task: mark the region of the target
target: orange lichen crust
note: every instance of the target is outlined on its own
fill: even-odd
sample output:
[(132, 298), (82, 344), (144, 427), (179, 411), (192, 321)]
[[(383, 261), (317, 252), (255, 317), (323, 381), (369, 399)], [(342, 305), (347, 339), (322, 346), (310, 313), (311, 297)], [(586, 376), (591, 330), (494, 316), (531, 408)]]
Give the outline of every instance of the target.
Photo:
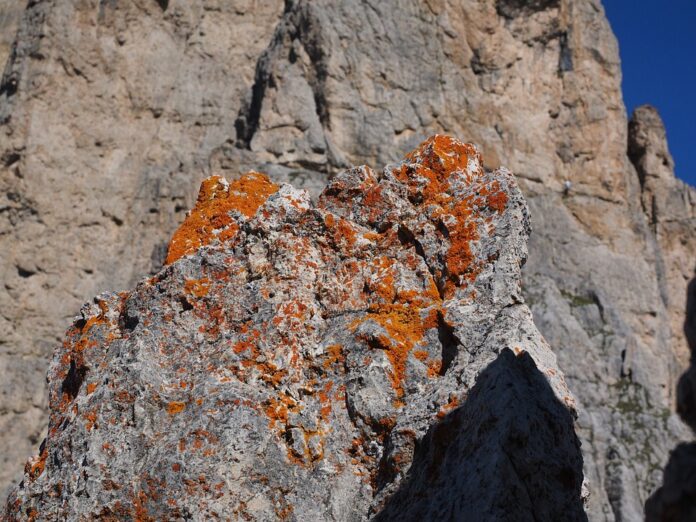
[(461, 184), (483, 176), (482, 162), (479, 154), (473, 145), (462, 143), (448, 136), (435, 135), (424, 142), (406, 157), (407, 162), (391, 172), (396, 178), (407, 186), (410, 200), (418, 203), (428, 215), (430, 220), (446, 230), (450, 245), (445, 257), (445, 274), (437, 270), (438, 279), (446, 278), (443, 285), (445, 297), (450, 297), (458, 286), (474, 280), (486, 263), (476, 263), (471, 244), (481, 238), (476, 217), (482, 208), (501, 214), (507, 206), (508, 200), (507, 195), (498, 182), (482, 183), (477, 192), (463, 197), (455, 197), (456, 184)]
[(419, 291), (399, 289), (394, 283), (396, 267), (393, 267), (390, 260), (386, 258), (378, 258), (375, 263), (381, 269), (376, 273), (380, 276), (373, 285), (367, 285), (374, 302), (368, 306), (368, 314), (363, 318), (356, 320), (352, 326), (354, 328), (368, 320), (373, 320), (385, 330), (387, 334), (371, 341), (384, 351), (391, 365), (390, 381), (398, 399), (404, 395), (403, 383), (406, 377), (406, 362), (412, 350), (422, 344), (427, 331), (438, 326), (442, 301), (432, 280), (426, 289)]
[(191, 254), (201, 247), (210, 244), (216, 239), (223, 242), (232, 238), (238, 233), (238, 224), (229, 212), (236, 211), (248, 218), (253, 217), (256, 212), (279, 187), (263, 174), (251, 172), (228, 184), (221, 176), (211, 176), (202, 182), (195, 207), (190, 213), (171, 239), (165, 264), (170, 264), (182, 257)]
[(175, 415), (180, 413), (183, 412), (186, 406), (185, 403), (178, 401), (171, 401), (167, 406), (167, 413), (170, 415)]
[[(367, 315), (354, 321), (351, 326), (357, 334), (359, 325), (371, 320), (377, 323), (386, 334), (365, 340), (372, 346), (383, 350), (391, 365), (390, 379), (397, 398), (394, 405), (402, 405), (407, 363), (410, 354), (427, 366), (427, 377), (434, 378), (442, 373), (442, 361), (438, 358), (430, 359), (427, 351), (419, 349), (425, 341), (428, 330), (435, 329), (444, 321), (443, 299), (451, 299), (456, 289), (473, 282), (490, 259), (477, 260), (473, 245), (483, 236), (479, 228), (487, 225), (483, 214), (502, 213), (508, 204), (507, 195), (497, 180), (488, 181), (485, 177), (480, 156), (473, 145), (465, 144), (446, 136), (436, 135), (425, 141), (398, 166), (387, 168), (387, 176), (391, 176), (405, 188), (410, 202), (419, 208), (422, 216), (432, 223), (445, 248), (441, 255), (442, 262), (435, 261), (431, 267), (433, 277), (427, 275), (422, 290), (404, 290), (397, 282), (403, 261), (396, 264), (390, 254), (374, 257), (362, 270), (373, 275), (365, 287), (368, 304)], [(400, 249), (401, 245), (390, 231), (379, 234), (371, 233), (366, 239), (377, 242), (387, 253), (395, 248)], [(380, 190), (367, 171), (365, 185), (375, 207), (382, 207)], [(333, 187), (336, 198), (341, 198), (343, 193), (352, 189), (344, 184)], [(328, 217), (324, 221), (330, 226), (339, 220)]]

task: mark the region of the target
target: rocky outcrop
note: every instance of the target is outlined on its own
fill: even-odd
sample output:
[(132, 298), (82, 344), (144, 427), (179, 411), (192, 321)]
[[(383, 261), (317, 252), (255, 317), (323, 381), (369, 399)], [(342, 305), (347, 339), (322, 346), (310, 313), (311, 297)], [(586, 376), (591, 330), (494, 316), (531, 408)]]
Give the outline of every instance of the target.
[(0, 64), (4, 65), (7, 61), (10, 54), (12, 45), (14, 41), (21, 15), (25, 7), (22, 2), (18, 2), (14, 0), (0, 0)]
[(444, 136), (433, 136), (405, 159), (378, 174), (363, 166), (336, 175), (314, 206), (307, 193), (253, 172), (231, 183), (217, 176), (203, 181), (197, 205), (171, 240), (166, 268), (129, 292), (101, 295), (83, 309), (54, 358), (49, 373), (51, 419), (40, 455), (28, 463), (22, 484), (9, 496), (6, 517), (49, 520), (110, 518), (147, 520), (224, 518), (316, 520), (423, 520), (471, 513), (478, 520), (586, 520), (582, 500), (582, 456), (573, 424), (574, 404), (551, 350), (538, 332), (521, 295), (520, 281), (529, 230), (529, 212), (512, 175), (505, 168), (486, 173), (476, 148)]
[(389, 164), (434, 132), (447, 132), (479, 143), (489, 170), (503, 163), (515, 172), (529, 204), (534, 228), (522, 285), (536, 323), (553, 348), (580, 405), (578, 423), (590, 496), (588, 510), (591, 520), (640, 520), (646, 498), (659, 485), (669, 449), (690, 434), (672, 413), (676, 382), (689, 356), (680, 338), (684, 288), (693, 267), (694, 229), (687, 220), (669, 218), (675, 205), (657, 205), (657, 217), (644, 202), (667, 186), (677, 199), (694, 201), (688, 189), (660, 174), (640, 174), (640, 153), (627, 152), (630, 131), (621, 97), (618, 48), (598, 0), (340, 1), (153, 0), (64, 2), (45, 0), (28, 4), (0, 90), (1, 173), (0, 247), (5, 254), (0, 302), (0, 367), (7, 377), (0, 385), (0, 431), (9, 451), (1, 452), (0, 481), (8, 483), (24, 458), (41, 441), (45, 407), (43, 381), (46, 361), (81, 302), (103, 290), (131, 288), (142, 276), (158, 270), (167, 256), (166, 242), (180, 222), (203, 175), (218, 174), (233, 180), (248, 170), (266, 171), (275, 183), (291, 181), (317, 195), (330, 176), (351, 164)]
[(264, 49), (283, 10), (282, 2), (158, 2), (154, 0), (68, 2), (49, 0), (38, 2), (11, 2), (13, 9), (26, 8), (0, 88), (0, 243), (3, 252), (0, 297), (0, 370), (5, 377), (0, 384), (0, 482), (4, 488), (16, 478), (27, 455), (33, 453), (45, 434), (46, 404), (45, 367), (70, 321), (85, 300), (102, 291), (128, 288), (163, 265), (168, 238), (189, 208), (211, 151), (234, 132), (234, 119), (254, 75), (254, 62)]

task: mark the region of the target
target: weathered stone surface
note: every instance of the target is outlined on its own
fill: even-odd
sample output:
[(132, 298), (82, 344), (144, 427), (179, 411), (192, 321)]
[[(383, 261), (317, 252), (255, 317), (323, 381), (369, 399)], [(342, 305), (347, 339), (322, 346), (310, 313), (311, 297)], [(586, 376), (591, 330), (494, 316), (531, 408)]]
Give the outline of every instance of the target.
[[(129, 288), (166, 258), (166, 241), (181, 220), (203, 175), (220, 173), (232, 180), (248, 170), (266, 171), (276, 183), (291, 181), (318, 194), (329, 176), (352, 164), (387, 164), (434, 132), (447, 132), (479, 143), (490, 169), (504, 163), (516, 173), (530, 205), (534, 228), (523, 288), (540, 330), (553, 347), (579, 404), (579, 427), (590, 494), (588, 511), (593, 521), (640, 520), (645, 500), (658, 484), (670, 448), (690, 435), (672, 412), (676, 382), (689, 358), (680, 334), (684, 289), (694, 265), (693, 191), (655, 170), (641, 172), (641, 154), (665, 156), (666, 146), (654, 131), (646, 154), (626, 151), (631, 135), (621, 97), (618, 48), (598, 0), (457, 0), (307, 1), (187, 0), (114, 2), (30, 2), (17, 37), (17, 50), (8, 63), (0, 99), (2, 176), (0, 238), (4, 287), (0, 289), (0, 366), (8, 376), (0, 393), (0, 424), (9, 450), (1, 453), (0, 482), (7, 483), (41, 437), (44, 363), (80, 303), (102, 290)], [(648, 194), (669, 195), (656, 214), (643, 204)]]
[(678, 357), (680, 369), (688, 364), (690, 352), (683, 331), (685, 302), (684, 298), (687, 294), (687, 287), (696, 265), (696, 190), (674, 176), (674, 163), (668, 148), (664, 125), (656, 109), (650, 106), (641, 106), (635, 110), (629, 124), (629, 139), (628, 154), (636, 168), (641, 184), (642, 205), (659, 246), (657, 250), (656, 268), (661, 275), (660, 293), (670, 313), (673, 343), (672, 348)]
[(22, 2), (18, 2), (15, 0), (0, 0), (0, 66), (4, 66), (7, 61), (11, 51), (12, 44), (13, 44), (21, 15), (25, 7)]
[(144, 276), (162, 266), (169, 237), (192, 203), (210, 152), (234, 132), (234, 116), (253, 81), (255, 60), (269, 39), (283, 8), (281, 1), (183, 1), (157, 2), (153, 0), (64, 2), (57, 0), (30, 2), (10, 1), (12, 11), (26, 7), (16, 40), (16, 50), (7, 65), (0, 90), (0, 263), (3, 285), (0, 291), (0, 370), (6, 376), (0, 384), (0, 483), (3, 490), (16, 479), (28, 454), (34, 453), (45, 429), (45, 364), (82, 302), (101, 291), (129, 288)]
[[(672, 452), (664, 473), (663, 485), (646, 502), (646, 522), (672, 521), (679, 522), (693, 520), (696, 516), (696, 442), (681, 444)], [(694, 362), (696, 354), (696, 276), (687, 287), (686, 318), (684, 322), (684, 331), (691, 353), (691, 366), (682, 376), (679, 382), (677, 392), (677, 410), (684, 421), (696, 432), (696, 366)]]
[[(434, 136), (405, 159), (377, 174), (363, 166), (336, 175), (314, 206), (307, 193), (252, 173), (231, 184), (216, 176), (204, 181), (196, 206), (171, 241), (167, 267), (129, 292), (101, 295), (83, 309), (49, 368), (51, 418), (48, 436), (38, 457), (28, 463), (22, 484), (9, 496), (6, 517), (50, 520), (115, 518), (208, 520), (219, 517), (308, 520), (431, 519), (436, 515), (475, 513), (478, 520), (586, 520), (582, 500), (582, 456), (573, 424), (574, 404), (550, 348), (539, 334), (521, 295), (520, 281), (529, 230), (529, 212), (512, 175), (505, 168), (485, 173), (476, 148), (444, 136)], [(420, 506), (400, 501), (425, 487), (438, 490)]]

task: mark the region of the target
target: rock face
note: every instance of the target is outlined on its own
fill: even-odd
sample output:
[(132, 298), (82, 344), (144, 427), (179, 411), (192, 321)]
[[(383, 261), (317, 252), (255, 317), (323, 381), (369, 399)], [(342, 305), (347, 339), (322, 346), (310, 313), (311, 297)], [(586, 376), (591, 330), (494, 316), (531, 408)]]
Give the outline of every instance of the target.
[[(696, 518), (696, 443), (681, 444), (672, 452), (664, 474), (663, 485), (650, 498), (646, 504), (646, 522), (672, 521), (677, 522), (687, 522)], [(696, 277), (688, 284), (687, 297), (686, 319), (684, 323), (684, 330), (691, 352), (691, 366), (681, 377), (677, 391), (677, 407), (682, 419), (696, 432), (696, 367), (694, 363), (696, 351)]]
[(232, 181), (248, 170), (266, 171), (276, 184), (290, 180), (317, 195), (330, 176), (351, 164), (389, 164), (435, 131), (467, 138), (481, 146), (488, 170), (504, 163), (516, 173), (529, 204), (534, 228), (522, 286), (536, 323), (553, 348), (580, 406), (578, 423), (590, 496), (587, 510), (592, 521), (640, 520), (646, 498), (660, 484), (670, 448), (691, 435), (673, 414), (675, 384), (689, 358), (682, 334), (683, 295), (696, 258), (693, 190), (674, 180), (662, 128), (649, 110), (637, 111), (630, 131), (621, 96), (618, 50), (599, 0), (430, 0), (336, 1), (156, 0), (64, 2), (46, 0), (27, 4), (0, 89), (1, 174), (0, 237), (4, 286), (0, 290), (0, 368), (7, 377), (0, 384), (0, 432), (9, 451), (1, 452), (0, 480), (9, 483), (40, 439), (45, 420), (44, 374), (47, 359), (81, 302), (102, 290), (130, 288), (145, 274), (156, 272), (167, 256), (166, 242), (192, 203), (190, 197), (204, 175), (221, 174)]
[[(663, 272), (662, 295), (670, 306), (672, 327), (675, 332), (683, 325), (684, 337), (677, 337), (673, 348), (681, 360), (690, 360), (691, 365), (679, 380), (676, 398), (677, 410), (684, 421), (692, 430), (696, 430), (696, 368), (694, 364), (696, 349), (696, 279), (689, 280), (696, 258), (693, 238), (696, 230), (696, 190), (675, 179), (673, 173), (673, 162), (667, 146), (665, 128), (654, 107), (645, 106), (636, 109), (629, 125), (629, 154), (638, 172), (642, 190), (642, 204), (651, 224), (662, 254), (658, 261), (658, 267)], [(646, 504), (645, 514), (647, 522), (674, 521), (687, 521), (696, 519), (696, 483), (693, 478), (696, 467), (696, 442), (679, 444), (671, 454), (665, 470), (662, 487), (652, 495)], [(682, 306), (685, 301), (685, 320)], [(687, 300), (678, 299), (685, 295)]]
[(83, 308), (48, 371), (51, 414), (48, 436), (38, 457), (27, 465), (24, 481), (9, 497), (6, 517), (51, 520), (108, 518), (149, 520), (230, 518), (316, 520), (432, 520), (469, 514), (480, 520), (586, 520), (582, 500), (582, 455), (573, 424), (574, 404), (550, 348), (539, 334), (521, 295), (521, 267), (525, 263), (530, 214), (512, 175), (505, 168), (486, 173), (475, 147), (437, 135), (379, 175), (363, 166), (336, 175), (314, 206), (308, 193), (253, 173), (230, 183), (217, 176), (204, 180), (196, 206), (171, 241), (166, 268), (127, 293), (101, 295)]

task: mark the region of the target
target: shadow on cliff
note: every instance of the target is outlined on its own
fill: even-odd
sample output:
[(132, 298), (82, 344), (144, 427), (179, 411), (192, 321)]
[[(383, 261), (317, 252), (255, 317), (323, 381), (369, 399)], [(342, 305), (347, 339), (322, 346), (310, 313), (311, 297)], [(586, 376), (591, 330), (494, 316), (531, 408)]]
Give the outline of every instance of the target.
[[(696, 442), (679, 444), (672, 452), (664, 472), (663, 484), (647, 501), (645, 507), (646, 522), (684, 522), (696, 520)], [(680, 378), (677, 388), (677, 411), (682, 419), (692, 430), (696, 431), (696, 275), (690, 282), (687, 288), (686, 309), (684, 331), (691, 354), (689, 368)]]
[(524, 352), (517, 357), (506, 348), (481, 374), (465, 402), (430, 429), (416, 449), (412, 466), (398, 489), (388, 500), (373, 520), (382, 521), (460, 520), (465, 521), (587, 521), (581, 496), (583, 460), (572, 417), (568, 410), (556, 397), (543, 374), (538, 370), (531, 356)]

